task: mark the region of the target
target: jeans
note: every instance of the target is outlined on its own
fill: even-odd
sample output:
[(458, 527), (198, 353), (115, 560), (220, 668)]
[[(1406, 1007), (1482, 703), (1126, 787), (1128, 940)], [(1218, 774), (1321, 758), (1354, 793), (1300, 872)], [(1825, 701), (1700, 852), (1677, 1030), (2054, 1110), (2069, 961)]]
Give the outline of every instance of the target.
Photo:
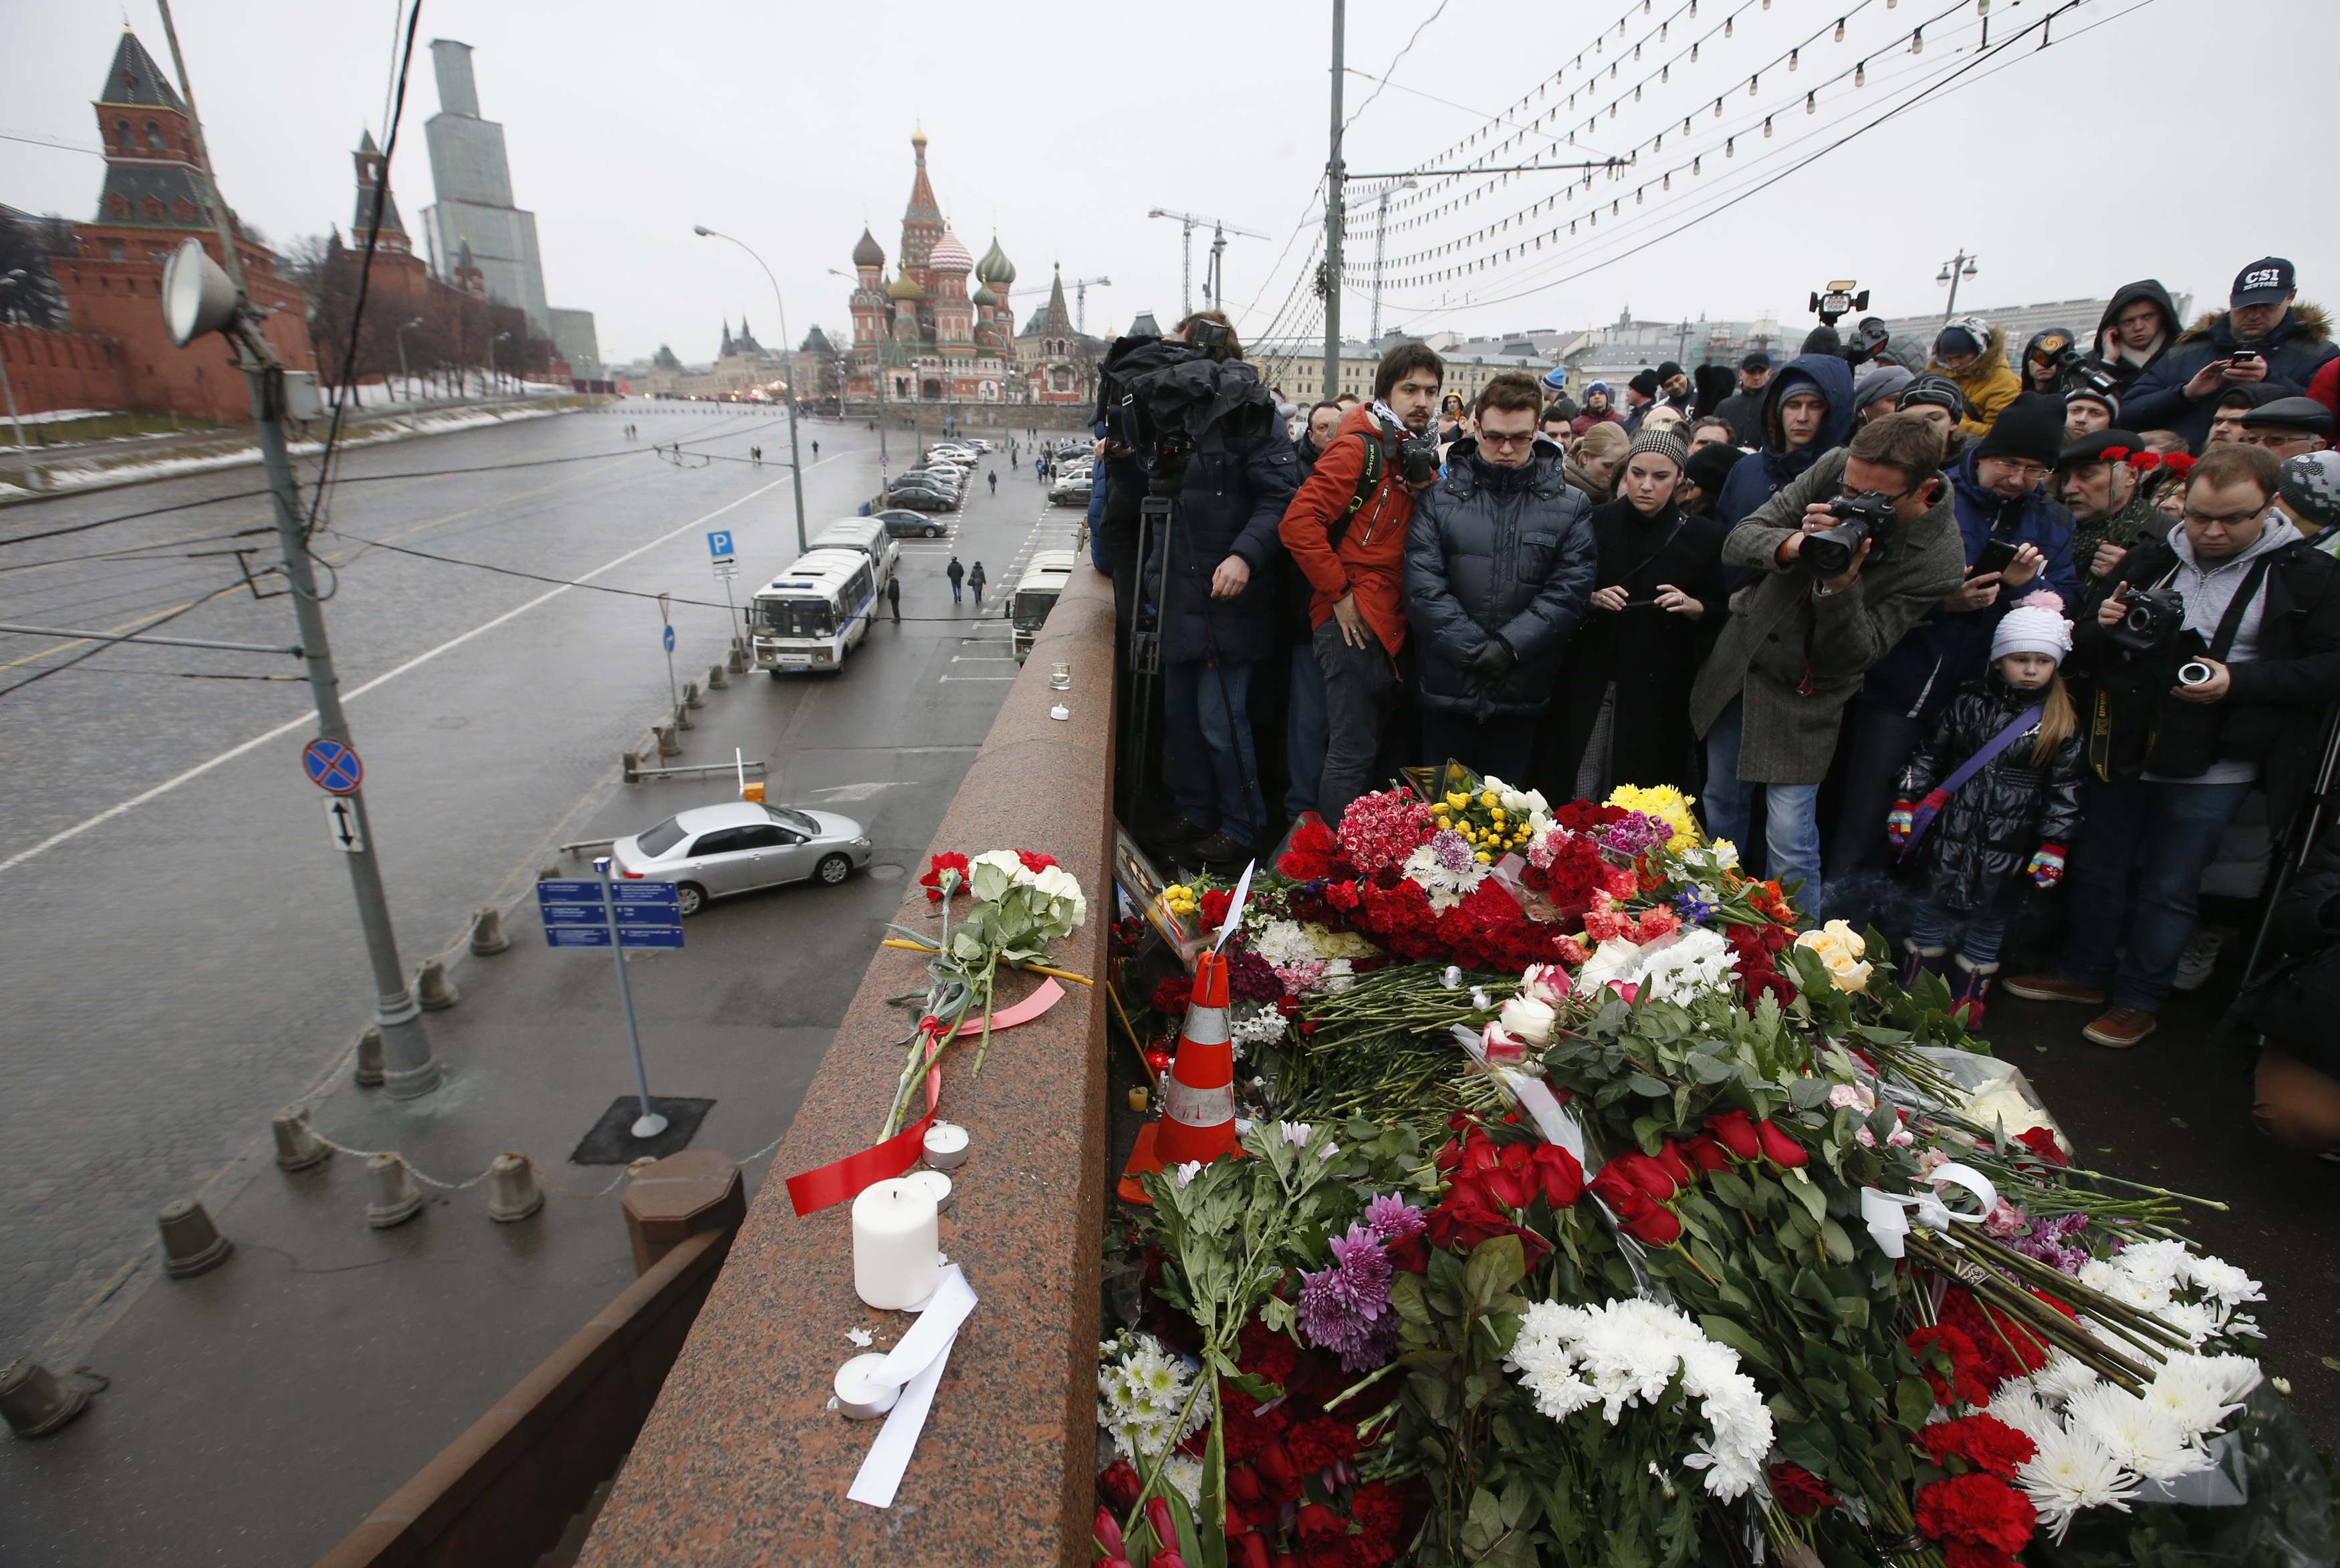
[(2194, 930), (2200, 881), (2227, 824), (2252, 787), (2251, 784), (2173, 784), (2134, 780), (2092, 785), (2081, 834), (2072, 854), (2069, 879), (2076, 918), (2061, 966), (2066, 976), (2081, 985), (2107, 987), (2111, 1004), (2153, 1012), (2167, 999), (2181, 951)]
[(1215, 666), (1197, 661), (1165, 663), (1166, 748), (1171, 794), (1179, 815), (1199, 826), (1214, 828), (1243, 845), (1254, 845), (1265, 821), (1248, 710), (1249, 689), (1255, 664), (1241, 663)]
[(1937, 908), (1930, 901), (1919, 903), (1914, 914), (1909, 940), (1913, 946), (1927, 953), (1946, 952), (1963, 929), (1959, 952), (1975, 968), (1997, 964), (2003, 944), (2008, 920), (2003, 917), (1962, 920)]
[(963, 585), (960, 579), (955, 578), (950, 581), (954, 605), (962, 602), (962, 594)]
[(1859, 872), (1882, 869), (1888, 863), (1891, 846), (1885, 832), (1885, 820), (1895, 801), (1899, 775), (1926, 735), (1921, 722), (1856, 701), (1849, 714), (1849, 732), (1844, 742), (1847, 762), (1840, 814), (1826, 868), (1831, 880), (1842, 880)]
[(1752, 784), (1740, 781), (1738, 767), (1743, 723), (1743, 703), (1734, 698), (1705, 736), (1708, 774), (1705, 803), (1709, 835), (1736, 842), (1743, 837), (1750, 822), (1754, 790), (1763, 789), (1766, 799), (1767, 869), (1770, 876), (1784, 884), (1800, 880), (1804, 884), (1796, 901), (1808, 912), (1819, 908), (1822, 895), (1817, 810), (1819, 784)]
[(1295, 819), (1304, 812), (1315, 809), (1325, 757), (1328, 725), (1324, 677), (1312, 645), (1292, 647), (1289, 656), (1289, 691), (1286, 719), (1286, 762), (1288, 781), (1284, 807), (1286, 816)]
[(1508, 715), (1480, 720), (1462, 714), (1426, 709), (1422, 715), (1424, 762), (1439, 766), (1451, 758), (1462, 762), (1482, 775), (1494, 775), (1519, 788), (1525, 781), (1532, 764), (1533, 719)]
[(1375, 788), (1383, 721), (1394, 703), (1396, 681), (1391, 660), (1376, 637), (1368, 633), (1364, 648), (1353, 647), (1344, 638), (1337, 617), (1328, 617), (1313, 634), (1313, 649), (1323, 676), (1327, 725), (1324, 753), (1317, 791), (1317, 810), (1327, 825), (1337, 825), (1348, 803)]

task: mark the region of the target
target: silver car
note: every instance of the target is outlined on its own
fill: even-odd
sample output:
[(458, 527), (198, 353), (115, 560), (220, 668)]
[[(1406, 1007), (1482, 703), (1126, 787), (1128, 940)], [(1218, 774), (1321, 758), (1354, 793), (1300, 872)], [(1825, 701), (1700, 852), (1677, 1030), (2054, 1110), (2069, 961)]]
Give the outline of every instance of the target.
[(709, 899), (791, 882), (812, 880), (835, 886), (871, 860), (872, 843), (858, 822), (831, 813), (741, 802), (685, 810), (641, 833), (614, 840), (611, 873), (620, 879), (659, 881), (675, 884), (681, 915), (696, 915)]

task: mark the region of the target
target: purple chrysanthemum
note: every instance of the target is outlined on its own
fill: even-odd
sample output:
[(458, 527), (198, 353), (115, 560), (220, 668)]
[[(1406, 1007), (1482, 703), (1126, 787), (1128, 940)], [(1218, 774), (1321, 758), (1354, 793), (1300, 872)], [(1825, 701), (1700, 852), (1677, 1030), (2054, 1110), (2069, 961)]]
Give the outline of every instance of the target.
[(1474, 863), (1474, 853), (1468, 841), (1459, 833), (1452, 829), (1444, 829), (1434, 834), (1430, 842), (1430, 847), (1439, 864), (1447, 871), (1458, 873), (1467, 870)]
[(1419, 1209), (1394, 1194), (1382, 1194), (1373, 1198), (1365, 1207), (1363, 1221), (1384, 1245), (1393, 1245), (1423, 1231), (1427, 1225)]
[(1304, 1273), (1298, 1308), (1299, 1326), (1305, 1339), (1314, 1346), (1338, 1354), (1345, 1371), (1363, 1371), (1385, 1362), (1394, 1346), (1394, 1315), (1389, 1303), (1392, 1269), (1379, 1237), (1364, 1224), (1353, 1224), (1344, 1236), (1330, 1241), (1333, 1261), (1323, 1269)]
[(1671, 839), (1672, 830), (1666, 824), (1640, 813), (1629, 813), (1620, 820), (1597, 830), (1598, 840), (1606, 850), (1629, 859), (1636, 858)]

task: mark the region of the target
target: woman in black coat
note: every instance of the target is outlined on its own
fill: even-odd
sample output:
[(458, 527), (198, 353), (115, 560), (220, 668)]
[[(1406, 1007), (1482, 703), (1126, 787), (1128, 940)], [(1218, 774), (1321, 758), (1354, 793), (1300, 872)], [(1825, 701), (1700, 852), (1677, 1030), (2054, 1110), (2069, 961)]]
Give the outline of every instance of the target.
[(1724, 612), (1720, 550), (1728, 528), (1717, 518), (1688, 512), (1674, 499), (1686, 463), (1682, 441), (1671, 432), (1646, 432), (1635, 439), (1617, 478), (1618, 498), (1591, 513), (1598, 560), (1589, 613), (1571, 655), (1552, 766), (1539, 772), (1550, 798), (1603, 799), (1616, 784), (1695, 786), (1695, 743), (1688, 715), (1690, 689)]

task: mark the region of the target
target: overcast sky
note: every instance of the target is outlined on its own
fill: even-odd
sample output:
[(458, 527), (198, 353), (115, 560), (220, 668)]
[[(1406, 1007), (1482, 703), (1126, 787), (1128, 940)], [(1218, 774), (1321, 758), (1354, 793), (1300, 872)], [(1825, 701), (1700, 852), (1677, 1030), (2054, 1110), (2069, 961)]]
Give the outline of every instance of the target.
[[(2036, 31), (1953, 80), (1980, 43), (1971, 0), (1700, 0), (1580, 4), (1350, 0), (1347, 161), (1356, 172), (1639, 153), (1638, 167), (1493, 236), (1477, 232), (1561, 192), (1560, 175), (1521, 175), (1454, 212), (1404, 226), (1483, 180), (1393, 196), (1386, 243), (1393, 278), (1480, 258), (1579, 219), (1580, 232), (1462, 279), (1387, 289), (1384, 325), (1482, 331), (1591, 325), (1618, 316), (1745, 318), (1768, 310), (1800, 328), (1807, 292), (1833, 278), (1858, 278), (1885, 315), (1939, 309), (1938, 266), (1962, 246), (1981, 259), (1959, 301), (1978, 308), (2097, 294), (2141, 275), (2220, 302), (2238, 266), (2269, 251), (2298, 263), (2305, 296), (2340, 303), (2340, 218), (2313, 173), (2329, 143), (2340, 5), (2333, 0), (2082, 0), (2053, 21), (2045, 52)], [(1114, 280), (1087, 299), (1092, 332), (1180, 308), (1179, 225), (1145, 216), (1155, 205), (1212, 215), (1271, 237), (1228, 242), (1228, 300), (1246, 337), (1315, 320), (1299, 276), (1326, 153), (1331, 0), (1191, 0), (1185, 5), (645, 5), (637, 0), (426, 0), (392, 182), (412, 232), (431, 194), (423, 123), (439, 109), (427, 42), (443, 35), (472, 44), (483, 114), (505, 124), (517, 201), (537, 212), (550, 301), (595, 311), (604, 358), (620, 362), (669, 343), (688, 360), (710, 358), (725, 317), (775, 342), (771, 288), (745, 255), (690, 232), (695, 222), (739, 234), (778, 273), (793, 332), (849, 328), (843, 270), (865, 217), (892, 260), (911, 175), (910, 131), (923, 120), (935, 191), (973, 253), (996, 233), (1016, 267), (1019, 321), (1045, 297), (1051, 269)], [(352, 147), (364, 126), (382, 135), (394, 0), (180, 0), (176, 16), (228, 201), (277, 241), (350, 222)], [(91, 108), (122, 25), (119, 6), (3, 0), (11, 47), (0, 60), (0, 132), (85, 150), (0, 140), (0, 202), (88, 219), (101, 182)], [(1932, 84), (1933, 95), (1765, 189), (1754, 185)], [(1353, 242), (1344, 326), (1363, 335), (1371, 233)], [(2039, 20), (2047, 0), (1995, 0), (1988, 20), (1993, 45)], [(130, 0), (129, 23), (167, 68), (167, 49), (152, 0)], [(1526, 96), (1492, 138), (1446, 153)], [(1661, 171), (1695, 154), (1702, 168), (1659, 189)], [(1819, 29), (1792, 74), (1773, 60)], [(1744, 199), (1668, 239), (1666, 232), (1745, 192)], [(1394, 260), (1452, 242), (1437, 261)], [(1835, 78), (1867, 60), (1865, 85)]]

